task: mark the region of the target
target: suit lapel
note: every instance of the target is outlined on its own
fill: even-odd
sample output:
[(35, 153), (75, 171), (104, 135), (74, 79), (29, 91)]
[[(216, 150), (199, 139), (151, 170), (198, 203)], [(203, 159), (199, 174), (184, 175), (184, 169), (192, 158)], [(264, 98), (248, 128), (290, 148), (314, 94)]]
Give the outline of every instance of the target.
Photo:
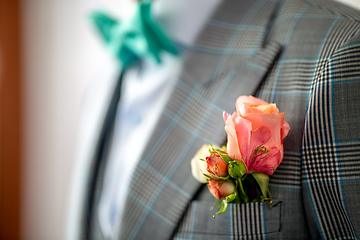
[[(121, 223), (119, 239), (169, 239), (177, 225), (189, 202), (197, 191), (200, 185), (191, 175), (190, 166), (190, 160), (201, 146), (205, 143), (222, 144), (226, 138), (222, 116), (222, 111), (233, 112), (236, 98), (244, 94), (254, 94), (280, 50), (280, 45), (272, 42), (262, 49), (261, 46), (266, 35), (271, 16), (276, 7), (275, 2), (260, 1), (238, 2), (228, 0), (223, 2), (214, 16), (204, 28), (196, 44), (186, 58), (183, 70), (174, 88), (171, 98), (164, 110), (149, 142), (136, 169), (131, 182)], [(263, 17), (261, 25), (253, 23), (253, 14)], [(241, 43), (237, 39), (244, 34), (248, 34), (252, 31), (253, 35), (244, 35)], [(261, 14), (258, 9), (264, 9), (259, 6), (265, 7), (267, 13)], [(219, 35), (208, 34), (215, 31), (224, 33)], [(238, 14), (240, 7), (244, 14)], [(245, 24), (236, 24), (241, 21)]]

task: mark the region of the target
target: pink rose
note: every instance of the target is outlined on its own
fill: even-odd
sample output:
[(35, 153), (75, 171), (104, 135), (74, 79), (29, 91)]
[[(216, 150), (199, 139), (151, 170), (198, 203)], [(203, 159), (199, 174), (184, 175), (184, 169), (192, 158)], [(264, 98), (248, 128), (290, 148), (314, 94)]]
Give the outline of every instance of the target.
[(235, 191), (235, 185), (232, 181), (228, 180), (219, 180), (209, 179), (209, 184), (207, 184), (208, 187), (210, 192), (215, 198), (220, 199), (224, 198), (234, 193)]
[(228, 174), (227, 166), (226, 164), (220, 155), (214, 152), (209, 155), (211, 156), (206, 157), (207, 169), (206, 169), (212, 176), (217, 177), (226, 177)]
[(224, 111), (223, 116), (226, 125), (225, 129), (227, 133), (228, 139), (227, 151), (229, 156), (235, 160), (243, 161), (247, 168), (246, 174), (253, 172), (261, 172), (272, 175), (281, 162), (283, 157), (283, 140), (287, 135), (290, 129), (289, 124), (285, 122), (285, 113), (280, 113), (275, 104), (270, 104), (260, 99), (250, 96), (240, 96), (236, 102), (236, 112), (230, 115)]

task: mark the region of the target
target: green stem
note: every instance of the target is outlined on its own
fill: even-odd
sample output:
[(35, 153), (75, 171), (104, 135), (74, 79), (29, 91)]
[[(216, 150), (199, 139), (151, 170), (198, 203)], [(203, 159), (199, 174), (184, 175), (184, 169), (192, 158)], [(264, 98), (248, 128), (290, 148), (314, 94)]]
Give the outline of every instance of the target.
[(236, 196), (235, 200), (237, 204), (241, 204), (242, 203), (239, 193), (238, 189), (236, 188), (235, 192), (236, 190)]
[(238, 180), (238, 184), (240, 188), (241, 192), (242, 198), (244, 201), (244, 203), (248, 203), (249, 201), (249, 199), (245, 192), (243, 188), (242, 181), (240, 180)]

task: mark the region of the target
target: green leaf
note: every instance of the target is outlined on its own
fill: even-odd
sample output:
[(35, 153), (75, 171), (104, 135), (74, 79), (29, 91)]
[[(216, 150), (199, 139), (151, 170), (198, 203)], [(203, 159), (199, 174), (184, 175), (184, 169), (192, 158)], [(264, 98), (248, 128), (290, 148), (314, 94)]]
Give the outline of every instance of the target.
[(216, 180), (220, 180), (218, 179), (224, 180), (228, 180), (229, 179), (229, 175), (225, 177), (219, 177), (221, 176), (217, 177), (216, 177), (203, 173), (201, 169), (200, 168), (201, 173), (207, 178), (213, 179)]
[(218, 204), (220, 200), (218, 199), (216, 199), (216, 201), (214, 205), (209, 209), (212, 210), (213, 210), (217, 204)]
[(229, 179), (229, 175), (225, 177), (220, 177), (220, 176), (216, 178), (223, 180), (228, 180)]
[(228, 155), (224, 154), (220, 154), (220, 155), (226, 164), (229, 165), (229, 164), (232, 160)]
[(220, 154), (226, 154), (226, 152), (220, 149), (215, 149), (216, 152)]
[(240, 178), (244, 177), (243, 176), (246, 172), (246, 167), (244, 163), (240, 161), (231, 161), (228, 166), (228, 171), (230, 176), (237, 179)]
[(235, 199), (237, 196), (236, 192), (226, 197), (227, 202), (232, 202), (234, 199), (235, 201)]
[(219, 206), (220, 210), (215, 214), (213, 216), (215, 219), (215, 216), (224, 212), (225, 212), (228, 206), (228, 204), (227, 200), (222, 200), (222, 202)]
[(261, 189), (261, 191), (263, 195), (263, 197), (265, 197), (267, 196), (269, 180), (269, 176), (267, 174), (258, 172), (253, 172), (252, 175), (255, 179), (259, 185)]
[(218, 178), (212, 176), (204, 173), (201, 171), (203, 175), (207, 178), (214, 179), (214, 180), (218, 180)]
[(209, 151), (210, 153), (215, 152), (219, 154), (226, 154), (226, 147), (225, 145), (220, 148), (221, 149), (215, 148), (214, 147), (210, 142), (209, 146), (210, 145)]
[(225, 151), (221, 149), (212, 149), (215, 150), (217, 153), (222, 154), (226, 154), (226, 151)]
[[(209, 149), (210, 153), (213, 152), (215, 152), (219, 154), (226, 154), (226, 151), (222, 150), (223, 149), (218, 149), (214, 148), (212, 144), (210, 142), (209, 146), (210, 144), (211, 149)], [(225, 146), (221, 147), (221, 148), (225, 148), (223, 147)]]
[(212, 144), (210, 142), (210, 146), (212, 150), (212, 151), (216, 151), (215, 150)]

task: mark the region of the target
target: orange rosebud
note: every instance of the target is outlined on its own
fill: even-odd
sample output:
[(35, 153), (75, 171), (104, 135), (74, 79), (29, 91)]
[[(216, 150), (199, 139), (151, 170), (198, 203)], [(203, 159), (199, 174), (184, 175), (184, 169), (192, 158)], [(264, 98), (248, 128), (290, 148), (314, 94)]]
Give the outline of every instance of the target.
[(212, 176), (217, 177), (225, 177), (228, 175), (228, 171), (226, 163), (224, 161), (220, 155), (214, 152), (212, 152), (210, 156), (206, 157), (207, 169), (206, 169)]
[(232, 181), (228, 180), (219, 180), (209, 179), (209, 184), (207, 184), (208, 187), (210, 192), (215, 198), (220, 199), (224, 198), (234, 193), (235, 191), (235, 185)]

